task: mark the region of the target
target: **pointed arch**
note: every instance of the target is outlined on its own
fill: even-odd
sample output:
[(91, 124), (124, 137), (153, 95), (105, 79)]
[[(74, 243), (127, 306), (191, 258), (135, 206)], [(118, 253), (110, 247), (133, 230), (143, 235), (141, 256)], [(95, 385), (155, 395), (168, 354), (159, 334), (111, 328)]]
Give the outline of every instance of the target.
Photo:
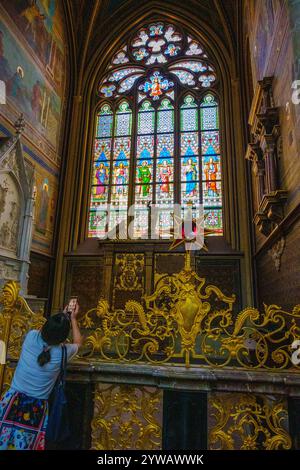
[[(97, 116), (96, 133), (96, 158), (93, 171), (94, 187), (91, 196), (91, 210), (95, 218), (90, 217), (89, 236), (102, 236), (104, 224), (103, 218), (98, 219), (97, 212), (107, 212), (106, 224), (110, 230), (116, 222), (127, 222), (126, 212), (130, 205), (135, 204), (134, 238), (147, 238), (149, 226), (149, 204), (160, 205), (156, 230), (159, 237), (169, 236), (173, 228), (172, 207), (175, 203), (182, 203), (183, 209), (205, 204), (205, 226), (215, 235), (222, 234), (222, 209), (220, 151), (212, 146), (219, 146), (219, 127), (205, 129), (218, 107), (213, 91), (218, 80), (213, 63), (209, 58), (203, 45), (185, 33), (183, 29), (168, 22), (152, 22), (137, 31), (112, 57), (105, 73), (98, 84), (98, 95), (103, 103)], [(97, 224), (100, 219), (101, 228), (97, 232)]]

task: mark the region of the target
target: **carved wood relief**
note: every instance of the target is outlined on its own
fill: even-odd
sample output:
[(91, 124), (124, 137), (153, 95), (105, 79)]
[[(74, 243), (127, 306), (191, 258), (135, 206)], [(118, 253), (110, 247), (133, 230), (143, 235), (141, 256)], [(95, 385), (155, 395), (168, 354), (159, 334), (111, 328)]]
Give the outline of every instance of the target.
[(280, 128), (279, 121), (279, 108), (275, 107), (272, 88), (273, 86), (273, 77), (265, 77), (263, 80), (259, 81), (255, 97), (254, 98), (249, 120), (251, 136), (251, 140), (247, 147), (246, 158), (252, 162), (252, 169), (254, 177), (254, 188), (256, 195), (257, 206), (255, 208), (254, 222), (258, 229), (264, 236), (268, 236), (279, 224), (284, 216), (284, 208), (287, 198), (287, 191), (280, 187), (280, 180), (278, 168), (278, 156), (281, 150)]

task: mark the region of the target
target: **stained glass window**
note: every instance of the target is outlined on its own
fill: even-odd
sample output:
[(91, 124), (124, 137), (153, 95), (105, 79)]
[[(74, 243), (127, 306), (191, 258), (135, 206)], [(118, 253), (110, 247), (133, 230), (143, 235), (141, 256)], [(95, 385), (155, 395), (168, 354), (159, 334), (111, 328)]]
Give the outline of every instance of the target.
[(218, 104), (213, 94), (207, 94), (203, 99), (200, 106), (201, 138), (201, 155), (202, 177), (202, 194), (204, 209), (204, 213), (205, 227), (213, 231), (217, 234), (222, 234), (222, 197), (221, 174), (220, 143), (219, 120), (219, 109)]
[(213, 62), (209, 59), (203, 46), (196, 38), (186, 35), (182, 29), (169, 23), (155, 22), (143, 27), (116, 52), (98, 86), (98, 96), (100, 100), (100, 107), (96, 117), (89, 218), (89, 237), (104, 237), (106, 232), (121, 223), (124, 228), (129, 220), (128, 207), (135, 203), (133, 232), (135, 238), (147, 238), (149, 233), (149, 206), (157, 204), (156, 234), (158, 238), (169, 238), (173, 228), (173, 203), (182, 203), (183, 209), (192, 208), (194, 214), (198, 204), (203, 204), (205, 225), (210, 234), (222, 235), (222, 195), (221, 148), (219, 124), (218, 81)]

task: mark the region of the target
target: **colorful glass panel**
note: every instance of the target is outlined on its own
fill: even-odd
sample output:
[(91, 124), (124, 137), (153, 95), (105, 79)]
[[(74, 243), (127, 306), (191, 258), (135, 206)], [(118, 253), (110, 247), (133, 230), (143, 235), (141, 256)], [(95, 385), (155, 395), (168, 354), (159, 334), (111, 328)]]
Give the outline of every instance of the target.
[(199, 183), (197, 182), (191, 181), (187, 181), (183, 183), (181, 183), (181, 203), (184, 205), (191, 204), (195, 204), (200, 202)]
[(194, 183), (199, 180), (198, 159), (197, 157), (193, 156), (189, 157), (186, 157), (181, 159), (181, 181), (191, 182), (190, 183), (190, 188), (194, 188), (195, 187)]
[(181, 131), (194, 131), (198, 130), (198, 112), (196, 103), (194, 102), (194, 98), (189, 95), (185, 98), (184, 103), (181, 107), (180, 116), (180, 125)]
[(103, 85), (100, 89), (100, 93), (104, 95), (107, 98), (112, 97), (114, 93), (115, 89), (116, 91), (116, 86), (112, 84), (108, 84), (110, 85)]
[(213, 155), (208, 157), (204, 157), (202, 160), (202, 179), (205, 180), (217, 180), (221, 179), (220, 157), (215, 155)]
[(149, 38), (149, 36), (146, 29), (142, 29), (138, 34), (135, 40), (133, 41), (132, 46), (133, 47), (137, 47), (146, 45), (146, 43)]
[(146, 62), (147, 65), (155, 64), (156, 62), (159, 63), (166, 63), (167, 61), (166, 57), (161, 53), (157, 54), (152, 54), (148, 59)]
[(222, 210), (220, 209), (215, 209), (205, 210), (204, 208), (204, 224), (205, 228), (209, 229), (214, 231), (213, 235), (222, 235), (223, 231), (222, 226)]
[(148, 238), (148, 232), (149, 214), (148, 209), (141, 208), (137, 208), (135, 211), (134, 216), (134, 230), (133, 234), (134, 238)]
[(113, 64), (122, 64), (130, 62), (126, 54), (126, 48), (123, 49), (123, 50), (116, 54), (114, 58), (113, 59)]
[(125, 210), (120, 210), (120, 207), (116, 210), (111, 210), (109, 216), (109, 222), (108, 227), (109, 231), (116, 231), (116, 227), (121, 224), (121, 225), (125, 227), (125, 231), (126, 230), (127, 224), (127, 207), (125, 207)]
[(97, 207), (103, 203), (107, 203), (108, 201), (109, 187), (104, 185), (99, 185), (95, 186), (92, 186), (91, 193), (91, 204), (92, 208), (96, 208)]
[(127, 102), (122, 102), (124, 103), (121, 103), (118, 110), (116, 114), (115, 135), (116, 136), (127, 136), (131, 134), (132, 118), (132, 113), (129, 107)]
[(106, 233), (107, 213), (106, 211), (97, 211), (91, 210), (89, 216), (89, 236), (91, 237), (95, 237), (104, 238)]
[(207, 70), (207, 65), (200, 61), (191, 61), (193, 60), (189, 61), (179, 62), (178, 64), (170, 66), (170, 70), (176, 68), (183, 68), (191, 71), (196, 73), (203, 72)]
[(156, 226), (156, 233), (159, 237), (157, 238), (168, 239), (172, 238), (172, 231), (174, 223), (173, 213), (172, 212), (172, 208), (167, 207), (164, 211), (163, 206), (158, 210), (158, 214)]
[(111, 192), (111, 203), (117, 205), (125, 205), (127, 208), (128, 192), (128, 186), (124, 185), (125, 178), (126, 178), (125, 174), (121, 172), (121, 174), (117, 176), (117, 182), (121, 183), (113, 186), (112, 185)]
[(115, 138), (114, 147), (114, 160), (121, 161), (125, 160), (130, 158), (130, 154), (131, 140), (129, 137), (118, 137), (120, 138)]
[(174, 135), (172, 134), (159, 134), (157, 137), (157, 158), (162, 160), (165, 159), (170, 162), (170, 156), (171, 158), (174, 154)]
[(162, 104), (159, 108), (158, 115), (157, 132), (160, 133), (169, 132), (173, 132), (174, 130), (174, 115), (173, 108), (170, 103), (169, 100), (163, 100)]
[(211, 155), (218, 154), (220, 153), (219, 132), (217, 131), (203, 131), (201, 135), (201, 148), (202, 154), (203, 156), (207, 156)]
[(111, 109), (108, 105), (104, 105), (101, 109), (99, 114), (97, 115), (96, 130), (96, 137), (111, 137), (112, 135), (113, 119), (113, 115), (111, 111)]
[(152, 202), (152, 198), (153, 188), (151, 184), (147, 183), (152, 180), (149, 174), (149, 171), (144, 171), (146, 172), (142, 175), (142, 179), (141, 183), (143, 184), (137, 184), (135, 188), (135, 200), (136, 204), (147, 204), (148, 202)]
[(206, 88), (211, 86), (211, 85), (216, 79), (215, 75), (213, 74), (202, 74), (201, 76), (200, 74), (199, 81), (200, 81), (202, 86)]
[[(135, 202), (139, 215), (135, 218), (134, 231), (137, 236), (148, 237), (148, 202), (157, 203), (163, 208), (156, 223), (156, 232), (160, 238), (168, 237), (167, 232), (173, 225), (172, 205), (174, 201), (174, 194), (178, 194), (184, 207), (196, 206), (203, 201), (206, 212), (206, 225), (217, 235), (222, 234), (222, 193), (219, 132), (219, 109), (217, 100), (212, 92), (206, 93), (200, 105), (196, 102), (200, 89), (212, 86), (216, 80), (215, 69), (210, 63), (202, 45), (189, 36), (183, 36), (181, 31), (168, 23), (156, 22), (140, 29), (129, 45), (122, 48), (114, 56), (98, 88), (99, 95), (107, 99), (97, 114), (91, 180), (91, 191), (89, 229), (89, 236), (103, 236), (106, 228), (127, 220), (128, 203)], [(179, 105), (179, 121), (177, 125), (178, 100), (184, 87), (193, 88), (195, 95), (185, 95), (183, 103)], [(178, 132), (180, 153), (179, 161), (175, 163), (175, 132)], [(138, 103), (135, 118), (136, 127), (133, 134), (133, 114), (131, 109), (132, 103)], [(122, 100), (116, 110), (113, 102), (127, 92), (129, 97)], [(129, 188), (134, 183), (133, 200), (128, 202)], [(111, 214), (107, 214), (108, 202), (115, 207)], [(135, 158), (134, 173), (130, 169), (131, 158)], [(132, 150), (132, 136), (134, 140), (134, 156)], [(160, 64), (167, 64), (162, 68), (154, 67)], [(179, 175), (174, 172), (178, 167)]]
[(144, 92), (144, 93), (148, 95), (154, 100), (158, 100), (163, 94), (165, 90), (169, 90), (170, 88), (174, 87), (174, 82), (168, 80), (167, 78), (163, 77), (159, 71), (155, 71), (149, 78), (149, 80), (147, 80), (142, 84), (138, 88)]
[(175, 29), (172, 25), (168, 26), (165, 33), (165, 37), (168, 42), (172, 41), (173, 42), (178, 42), (182, 40), (182, 36), (179, 34), (175, 32)]
[(136, 181), (141, 184), (145, 185), (151, 183), (153, 179), (153, 161), (148, 159), (146, 160), (140, 160), (137, 162), (136, 169)]
[(156, 164), (156, 181), (159, 183), (166, 184), (166, 185), (173, 181), (174, 179), (173, 159), (159, 159)]
[(108, 80), (112, 82), (121, 80), (127, 76), (136, 72), (143, 72), (143, 69), (139, 68), (129, 67), (129, 68), (118, 70), (112, 73), (108, 78)]
[(221, 182), (218, 182), (214, 180), (210, 181), (207, 181), (203, 182), (202, 186), (203, 196), (203, 201), (204, 207), (215, 207), (219, 206), (220, 207), (222, 206), (221, 189)]
[(130, 90), (133, 86), (139, 77), (141, 77), (142, 74), (138, 73), (139, 74), (131, 75), (131, 76), (124, 79), (120, 84), (118, 91), (120, 93), (126, 93), (126, 91)]
[(165, 50), (165, 55), (167, 55), (171, 57), (173, 57), (177, 56), (181, 49), (181, 47), (176, 45), (172, 43), (170, 43)]
[(201, 46), (195, 41), (190, 40), (188, 48), (186, 52), (186, 55), (189, 56), (201, 55), (203, 52), (203, 50)]
[(154, 136), (152, 135), (147, 135), (143, 136), (138, 136), (137, 139), (137, 157), (138, 159), (147, 160), (152, 159), (154, 154)]
[(161, 205), (164, 204), (172, 204), (174, 199), (174, 191), (173, 184), (170, 183), (166, 181), (165, 183), (157, 184), (156, 185), (156, 200), (157, 204)]
[(113, 167), (113, 184), (118, 185), (124, 185), (129, 183), (129, 174), (128, 161), (115, 161)]
[(200, 112), (201, 120), (201, 128), (204, 130), (210, 130), (217, 129), (219, 124), (218, 109), (219, 108), (215, 106), (213, 107), (201, 108)]
[(198, 133), (196, 132), (189, 132), (185, 133), (181, 133), (181, 155), (183, 156), (190, 157), (188, 156), (198, 155)]
[(148, 53), (146, 48), (144, 47), (142, 47), (137, 50), (133, 52), (133, 56), (134, 56), (136, 60), (141, 61), (145, 58), (149, 56), (149, 53)]
[(180, 70), (172, 70), (171, 72), (178, 77), (182, 84), (191, 86), (195, 85), (195, 82), (193, 74), (189, 73), (191, 72)]
[[(107, 164), (107, 166), (102, 163), (98, 164), (100, 165), (95, 165), (94, 168), (93, 173), (93, 177), (94, 181), (92, 182), (96, 185), (96, 191), (97, 195), (105, 194), (105, 188), (109, 183), (109, 168)], [(106, 198), (103, 199), (106, 200)]]
[(142, 105), (140, 112), (138, 114), (138, 134), (151, 134), (154, 132), (155, 120), (155, 116), (154, 111), (151, 105), (148, 101), (144, 101)]
[(99, 163), (101, 162), (105, 163), (109, 162), (110, 158), (111, 150), (111, 139), (95, 139), (94, 148), (94, 160)]

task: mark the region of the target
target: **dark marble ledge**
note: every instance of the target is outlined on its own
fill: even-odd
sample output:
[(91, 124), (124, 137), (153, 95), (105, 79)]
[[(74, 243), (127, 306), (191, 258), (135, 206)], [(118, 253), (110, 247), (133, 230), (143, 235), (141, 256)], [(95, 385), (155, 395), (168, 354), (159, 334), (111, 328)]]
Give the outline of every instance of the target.
[(251, 393), (253, 392), (294, 396), (300, 396), (300, 372), (271, 372), (264, 370), (259, 371), (255, 370), (249, 371), (230, 368), (215, 369), (200, 367), (169, 366), (165, 365), (137, 364), (127, 364), (103, 362), (97, 362), (76, 360), (69, 364), (68, 371), (68, 381), (72, 382), (97, 383), (109, 383), (153, 386), (164, 389), (173, 389), (238, 392)]

